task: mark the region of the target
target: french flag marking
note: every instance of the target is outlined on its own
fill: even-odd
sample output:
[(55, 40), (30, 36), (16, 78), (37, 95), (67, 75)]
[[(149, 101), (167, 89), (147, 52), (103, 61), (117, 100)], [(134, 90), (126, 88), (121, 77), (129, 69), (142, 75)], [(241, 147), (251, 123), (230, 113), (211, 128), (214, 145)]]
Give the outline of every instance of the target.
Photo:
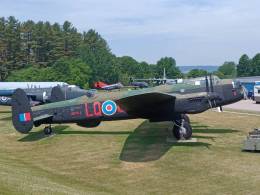
[(19, 121), (22, 122), (26, 122), (31, 121), (31, 116), (30, 112), (25, 113), (19, 114)]

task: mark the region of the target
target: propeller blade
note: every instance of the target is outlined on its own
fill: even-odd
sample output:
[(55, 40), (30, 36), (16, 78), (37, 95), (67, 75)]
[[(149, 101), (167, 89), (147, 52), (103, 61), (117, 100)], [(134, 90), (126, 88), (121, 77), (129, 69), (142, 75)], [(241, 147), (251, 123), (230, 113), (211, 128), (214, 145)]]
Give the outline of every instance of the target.
[(213, 83), (212, 74), (210, 74), (209, 78), (210, 76), (210, 91), (213, 92), (214, 92)]
[(206, 92), (209, 93), (209, 85), (208, 76), (206, 74), (205, 78), (206, 84)]

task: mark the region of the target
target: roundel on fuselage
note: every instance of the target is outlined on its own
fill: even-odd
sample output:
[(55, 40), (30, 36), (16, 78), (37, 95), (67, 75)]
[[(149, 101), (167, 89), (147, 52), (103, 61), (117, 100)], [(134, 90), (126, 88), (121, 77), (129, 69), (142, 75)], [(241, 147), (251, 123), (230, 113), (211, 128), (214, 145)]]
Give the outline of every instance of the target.
[(116, 113), (117, 109), (117, 106), (115, 102), (111, 100), (108, 100), (102, 103), (102, 113), (106, 115), (110, 116)]

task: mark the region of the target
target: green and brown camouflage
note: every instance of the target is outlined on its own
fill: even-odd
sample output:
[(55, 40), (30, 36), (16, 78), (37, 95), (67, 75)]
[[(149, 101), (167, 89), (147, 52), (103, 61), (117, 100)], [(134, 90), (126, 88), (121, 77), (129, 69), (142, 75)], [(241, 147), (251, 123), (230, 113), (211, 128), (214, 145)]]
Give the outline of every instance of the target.
[[(127, 90), (105, 91), (99, 91), (92, 97), (82, 96), (71, 100), (56, 102), (57, 103), (48, 104), (37, 106), (32, 108), (33, 111), (41, 110), (45, 109), (49, 109), (53, 107), (57, 107), (72, 106), (74, 105), (86, 103), (86, 102), (91, 103), (97, 101), (102, 102), (109, 99), (115, 101), (124, 98), (142, 94), (149, 93), (157, 92), (164, 93), (170, 93), (175, 95), (181, 98), (181, 97), (185, 97), (197, 95), (194, 93), (190, 93), (192, 89), (201, 89), (202, 87), (189, 84), (185, 84), (181, 83), (182, 84), (170, 85), (162, 85), (154, 87), (132, 90)], [(206, 91), (204, 87), (203, 88), (204, 92), (200, 92), (197, 94), (205, 95)]]
[(152, 122), (167, 121), (174, 121), (177, 126), (184, 129), (182, 122), (184, 114), (194, 114), (202, 112), (211, 108), (220, 106), (238, 101), (243, 98), (243, 92), (240, 85), (234, 85), (231, 80), (222, 80), (214, 85), (211, 83), (210, 88), (207, 84), (207, 79), (206, 86), (187, 84), (164, 85), (143, 89), (124, 91), (126, 90), (103, 92), (99, 92), (91, 97), (84, 96), (74, 99), (38, 106), (31, 108), (24, 97), (24, 93), (20, 90), (17, 90), (13, 97), (13, 103), (12, 107), (13, 117), (13, 123), (16, 130), (22, 133), (28, 133), (33, 127), (43, 124), (75, 123), (80, 126), (89, 127), (94, 127), (100, 124), (101, 121), (110, 120), (119, 120), (137, 118), (141, 118), (148, 119)]

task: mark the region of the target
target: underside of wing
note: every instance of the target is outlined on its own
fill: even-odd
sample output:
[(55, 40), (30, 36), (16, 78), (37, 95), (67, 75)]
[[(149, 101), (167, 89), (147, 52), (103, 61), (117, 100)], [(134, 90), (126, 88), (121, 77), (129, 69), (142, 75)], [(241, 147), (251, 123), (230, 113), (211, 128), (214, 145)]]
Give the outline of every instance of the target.
[(132, 115), (145, 118), (149, 118), (167, 115), (169, 111), (173, 111), (174, 107), (174, 104), (176, 97), (172, 95), (163, 93), (155, 92), (149, 92), (151, 93), (146, 93), (134, 95), (123, 98), (116, 101), (120, 106), (123, 110)]

